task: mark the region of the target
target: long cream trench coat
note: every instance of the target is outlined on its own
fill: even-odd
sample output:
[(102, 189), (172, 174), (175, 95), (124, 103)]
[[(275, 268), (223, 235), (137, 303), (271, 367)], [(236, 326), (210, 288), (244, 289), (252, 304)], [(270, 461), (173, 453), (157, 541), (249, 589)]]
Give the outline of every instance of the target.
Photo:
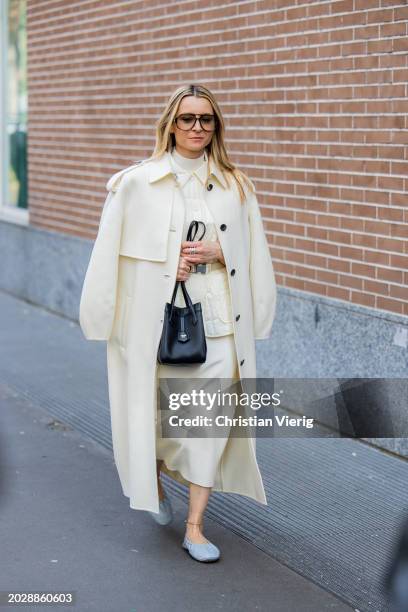
[[(159, 504), (156, 474), (157, 354), (162, 328), (165, 302), (170, 302), (176, 279), (181, 244), (184, 215), (184, 203), (169, 162), (169, 153), (165, 152), (158, 160), (148, 159), (115, 173), (107, 183), (107, 195), (83, 285), (79, 311), (80, 326), (86, 339), (107, 341), (108, 382), (114, 457), (124, 495), (128, 497), (131, 508), (159, 512)], [(251, 194), (242, 206), (236, 185), (229, 187), (218, 167), (212, 162), (205, 197), (215, 222), (228, 273), (233, 315), (234, 336), (240, 379), (256, 377), (255, 339), (269, 338), (275, 314), (276, 288), (274, 272), (256, 196)], [(255, 441), (253, 437), (230, 437), (225, 448), (213, 490), (243, 494), (266, 505), (265, 493), (255, 454)], [(178, 481), (188, 484), (183, 478), (177, 477)]]

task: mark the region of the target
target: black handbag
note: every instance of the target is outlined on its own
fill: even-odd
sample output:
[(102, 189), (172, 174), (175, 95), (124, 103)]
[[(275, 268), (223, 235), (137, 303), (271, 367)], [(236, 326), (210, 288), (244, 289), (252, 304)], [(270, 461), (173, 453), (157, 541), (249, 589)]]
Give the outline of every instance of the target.
[[(176, 281), (172, 297), (171, 303), (166, 303), (164, 311), (163, 328), (157, 355), (157, 359), (160, 364), (174, 365), (204, 363), (207, 355), (207, 346), (202, 314), (201, 302), (193, 304), (183, 281)], [(192, 242), (195, 238), (200, 223), (204, 226), (203, 234), (196, 240), (201, 240), (205, 233), (205, 224), (201, 221), (192, 221), (188, 229), (186, 240)], [(176, 295), (179, 285), (181, 286), (186, 306), (178, 307), (174, 305)]]

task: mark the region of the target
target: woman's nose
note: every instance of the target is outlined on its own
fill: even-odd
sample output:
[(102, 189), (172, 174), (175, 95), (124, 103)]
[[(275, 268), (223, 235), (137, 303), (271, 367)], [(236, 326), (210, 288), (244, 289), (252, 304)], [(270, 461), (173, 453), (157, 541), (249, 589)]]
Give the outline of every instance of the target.
[(198, 118), (196, 118), (196, 120), (192, 128), (193, 130), (198, 131), (202, 131), (202, 127), (200, 122)]

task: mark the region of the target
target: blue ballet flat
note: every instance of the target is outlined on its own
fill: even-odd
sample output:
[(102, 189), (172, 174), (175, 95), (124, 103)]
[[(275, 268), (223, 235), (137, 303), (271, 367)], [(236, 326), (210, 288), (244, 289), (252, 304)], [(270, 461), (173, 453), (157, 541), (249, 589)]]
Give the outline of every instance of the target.
[(159, 501), (159, 511), (160, 512), (156, 513), (149, 511), (150, 516), (160, 525), (168, 525), (173, 519), (173, 512), (171, 503), (168, 497), (166, 492), (164, 490), (164, 499)]
[(191, 557), (198, 561), (203, 562), (210, 562), (217, 561), (220, 556), (220, 551), (215, 545), (208, 541), (205, 543), (193, 543), (186, 535), (183, 541), (182, 547), (187, 550)]

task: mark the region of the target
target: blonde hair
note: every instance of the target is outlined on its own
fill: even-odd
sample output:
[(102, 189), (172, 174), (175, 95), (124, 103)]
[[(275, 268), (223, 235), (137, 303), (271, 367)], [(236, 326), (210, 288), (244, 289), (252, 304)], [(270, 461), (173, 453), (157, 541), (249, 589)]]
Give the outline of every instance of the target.
[(207, 156), (211, 158), (222, 173), (229, 187), (231, 187), (231, 179), (235, 180), (239, 193), (242, 204), (247, 196), (243, 187), (247, 186), (253, 193), (255, 189), (253, 182), (241, 171), (236, 167), (229, 158), (225, 147), (224, 140), (225, 126), (221, 111), (213, 95), (206, 87), (196, 84), (190, 84), (178, 87), (171, 95), (161, 115), (156, 124), (156, 144), (151, 159), (159, 158), (163, 155), (165, 151), (170, 151), (175, 144), (175, 136), (170, 131), (172, 125), (182, 99), (186, 96), (193, 96), (206, 98), (210, 103), (213, 109), (215, 115), (216, 121), (215, 129), (210, 143), (206, 146)]

